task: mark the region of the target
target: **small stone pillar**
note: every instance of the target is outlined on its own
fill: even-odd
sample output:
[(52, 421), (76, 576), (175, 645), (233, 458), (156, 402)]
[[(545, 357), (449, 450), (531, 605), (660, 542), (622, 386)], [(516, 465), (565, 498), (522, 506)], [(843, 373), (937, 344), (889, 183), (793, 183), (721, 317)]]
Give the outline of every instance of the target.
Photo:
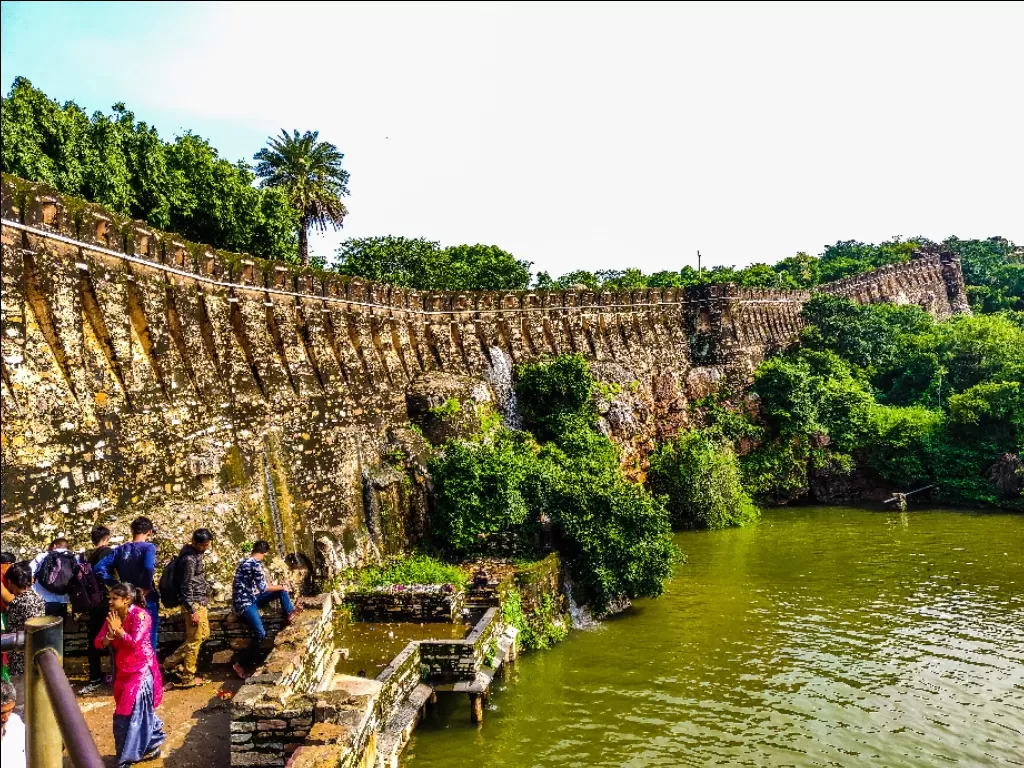
[(483, 721), (484, 711), (484, 697), (482, 693), (470, 693), (471, 719), (471, 723), (478, 724)]

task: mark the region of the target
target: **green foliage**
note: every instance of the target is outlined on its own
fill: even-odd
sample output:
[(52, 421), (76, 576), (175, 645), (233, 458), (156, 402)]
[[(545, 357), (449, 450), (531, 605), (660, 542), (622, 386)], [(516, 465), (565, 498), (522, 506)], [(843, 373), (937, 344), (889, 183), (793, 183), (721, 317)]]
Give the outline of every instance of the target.
[(853, 365), (874, 370), (888, 370), (898, 363), (903, 341), (908, 335), (924, 331), (934, 325), (934, 321), (924, 310), (917, 306), (885, 304), (875, 305), (859, 305), (845, 298), (824, 294), (817, 294), (803, 306), (803, 315), (809, 326), (803, 337), (803, 345), (811, 349), (832, 351)]
[(959, 255), (970, 302), (975, 311), (994, 312), (1005, 310), (1024, 310), (1024, 250), (1004, 238), (996, 237), (985, 240), (962, 240), (952, 236), (943, 243), (944, 247)]
[(522, 606), (522, 597), (518, 589), (510, 588), (504, 597), (502, 603), (503, 619), (506, 625), (515, 626), (519, 633), (517, 641), (521, 650), (543, 650), (551, 647), (565, 639), (569, 629), (566, 621), (557, 613), (554, 602), (549, 594), (545, 594), (542, 599), (542, 603), (538, 611), (525, 613)]
[(926, 238), (918, 237), (905, 240), (897, 237), (892, 240), (875, 245), (854, 241), (841, 241), (825, 248), (820, 259), (818, 270), (821, 282), (828, 282), (870, 271), (884, 265), (909, 261), (913, 252), (931, 243)]
[(576, 583), (600, 610), (619, 596), (635, 597), (660, 594), (677, 554), (671, 540), (669, 516), (662, 501), (652, 495), (642, 486), (628, 481), (620, 471), (618, 451), (608, 438), (588, 428), (581, 427), (560, 436), (559, 444), (550, 443), (544, 446), (542, 459), (546, 465), (545, 482), (539, 489), (542, 504), (558, 527), (561, 552), (571, 566)]
[(443, 451), (431, 459), (429, 467), (434, 481), (434, 504), (431, 510), (431, 528), (438, 546), (458, 557), (464, 557), (485, 549), (489, 539), (500, 534), (510, 534), (514, 542), (512, 548), (530, 549), (537, 521), (528, 502), (528, 484), (539, 474), (537, 447), (526, 433), (499, 430), (490, 440), (477, 442), (448, 441)]
[(349, 193), (348, 187), (349, 173), (341, 167), (344, 155), (331, 143), (318, 141), (318, 131), (307, 131), (302, 135), (296, 130), (290, 134), (282, 129), (280, 137), (269, 137), (267, 146), (257, 152), (253, 159), (257, 161), (255, 172), (263, 189), (278, 189), (282, 191), (288, 204), (298, 217), (299, 261), (303, 266), (309, 264), (308, 233), (310, 227), (322, 232), (330, 226), (336, 229), (341, 227), (347, 211), (342, 201)]
[(674, 526), (715, 530), (757, 521), (759, 513), (742, 486), (737, 458), (730, 444), (715, 429), (703, 429), (680, 434), (675, 440), (662, 444), (652, 458), (649, 482), (653, 492), (667, 495), (667, 504)]
[(405, 453), (400, 447), (396, 447), (389, 450), (385, 453), (383, 458), (385, 462), (395, 468), (404, 468), (406, 459)]
[(740, 460), (746, 489), (761, 498), (788, 499), (806, 492), (810, 468), (843, 474), (859, 467), (903, 489), (936, 483), (941, 496), (955, 502), (1019, 504), (1019, 500), (1001, 500), (985, 473), (1003, 453), (1019, 453), (1024, 445), (1024, 405), (1020, 387), (1024, 374), (1024, 332), (1011, 315), (958, 316), (939, 323), (915, 309), (888, 305), (858, 306), (837, 297), (817, 297), (808, 304), (804, 348), (764, 362), (756, 371), (754, 389), (761, 401), (761, 416), (768, 427), (765, 442)]
[(430, 408), (430, 413), (439, 418), (450, 418), (460, 414), (462, 407), (458, 397), (450, 397), (445, 402), (440, 405)]
[(253, 188), (255, 177), (247, 162), (232, 163), (220, 157), (207, 141), (187, 131), (172, 142), (163, 142), (155, 128), (137, 120), (124, 104), (115, 104), (110, 116), (96, 111), (91, 119), (72, 101), (61, 106), (19, 76), (0, 105), (1, 170), (34, 181), (45, 182), (64, 194), (83, 197), (127, 216), (146, 221), (153, 227), (172, 230), (190, 239), (222, 249), (251, 253), (266, 258), (295, 261), (298, 218), (278, 192)]
[(595, 387), (595, 380), (583, 355), (577, 353), (560, 356), (551, 361), (527, 364), (520, 367), (517, 372), (516, 388), (520, 411), (525, 423), (537, 433), (539, 440), (551, 439), (565, 429), (560, 422), (573, 417), (583, 420), (592, 419), (594, 414), (590, 400)]
[(515, 259), (512, 255), (496, 246), (480, 245), (460, 245), (443, 248), (437, 242), (393, 236), (348, 239), (337, 249), (334, 267), (339, 272), (389, 284), (424, 290), (501, 290), (526, 288), (530, 277), (530, 263)]
[(349, 574), (359, 587), (368, 589), (377, 587), (395, 585), (441, 584), (450, 584), (457, 590), (461, 591), (466, 587), (467, 577), (460, 568), (425, 555), (415, 555), (385, 566), (371, 566)]
[(662, 502), (640, 486), (628, 481), (620, 470), (618, 450), (612, 442), (594, 429), (592, 398), (594, 381), (584, 357), (575, 354), (521, 368), (517, 386), (520, 408), (545, 442), (541, 446), (527, 433), (499, 428), (471, 443), (449, 442), (430, 465), (436, 491), (431, 523), (439, 547), (460, 556), (484, 551), (491, 542), (499, 541), (504, 552), (532, 554), (547, 520), (558, 546), (583, 593), (600, 609), (619, 596), (659, 595), (677, 554), (671, 541), (668, 514)]

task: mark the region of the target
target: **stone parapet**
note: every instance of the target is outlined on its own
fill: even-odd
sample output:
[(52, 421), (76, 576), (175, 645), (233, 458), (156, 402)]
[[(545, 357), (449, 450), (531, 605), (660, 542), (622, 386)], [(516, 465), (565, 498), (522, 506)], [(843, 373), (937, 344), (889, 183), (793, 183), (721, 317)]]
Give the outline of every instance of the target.
[(447, 585), (424, 585), (402, 586), (394, 585), (346, 592), (344, 600), (351, 608), (354, 617), (357, 621), (370, 622), (392, 622), (399, 621), (452, 623), (460, 613), (463, 603), (463, 593)]

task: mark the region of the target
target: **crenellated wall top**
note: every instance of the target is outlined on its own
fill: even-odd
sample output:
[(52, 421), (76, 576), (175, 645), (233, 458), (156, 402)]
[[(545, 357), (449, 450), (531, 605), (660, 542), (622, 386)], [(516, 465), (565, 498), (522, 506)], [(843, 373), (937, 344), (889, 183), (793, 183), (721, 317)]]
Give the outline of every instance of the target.
[[(4, 221), (20, 224), (26, 231), (66, 238), (78, 246), (125, 257), (135, 262), (234, 287), (294, 294), (296, 298), (329, 299), (377, 308), (422, 314), (501, 313), (569, 309), (628, 310), (634, 307), (669, 307), (723, 300), (744, 303), (802, 303), (810, 297), (810, 291), (744, 287), (730, 284), (677, 288), (654, 288), (633, 290), (501, 291), (424, 291), (379, 283), (309, 267), (303, 267), (227, 251), (191, 241), (70, 196), (59, 194), (48, 186), (3, 174), (0, 189), (0, 208)], [(937, 279), (940, 263), (957, 257), (930, 255), (821, 286), (819, 291), (853, 296), (898, 274), (901, 280)]]

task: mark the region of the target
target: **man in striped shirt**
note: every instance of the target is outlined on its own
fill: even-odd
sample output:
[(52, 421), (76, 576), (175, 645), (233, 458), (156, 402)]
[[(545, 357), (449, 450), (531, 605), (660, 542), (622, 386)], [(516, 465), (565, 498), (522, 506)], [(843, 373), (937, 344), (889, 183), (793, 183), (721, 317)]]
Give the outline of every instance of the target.
[[(286, 587), (279, 585), (269, 585), (263, 570), (262, 561), (271, 548), (266, 541), (259, 540), (254, 543), (250, 556), (244, 559), (237, 567), (233, 584), (233, 610), (249, 627), (253, 635), (251, 642), (245, 653), (245, 660), (250, 664), (257, 658), (266, 633), (259, 609), (279, 599), (287, 624), (291, 623), (295, 610)], [(239, 654), (233, 665), (233, 669), (240, 678), (245, 679), (248, 675)]]

